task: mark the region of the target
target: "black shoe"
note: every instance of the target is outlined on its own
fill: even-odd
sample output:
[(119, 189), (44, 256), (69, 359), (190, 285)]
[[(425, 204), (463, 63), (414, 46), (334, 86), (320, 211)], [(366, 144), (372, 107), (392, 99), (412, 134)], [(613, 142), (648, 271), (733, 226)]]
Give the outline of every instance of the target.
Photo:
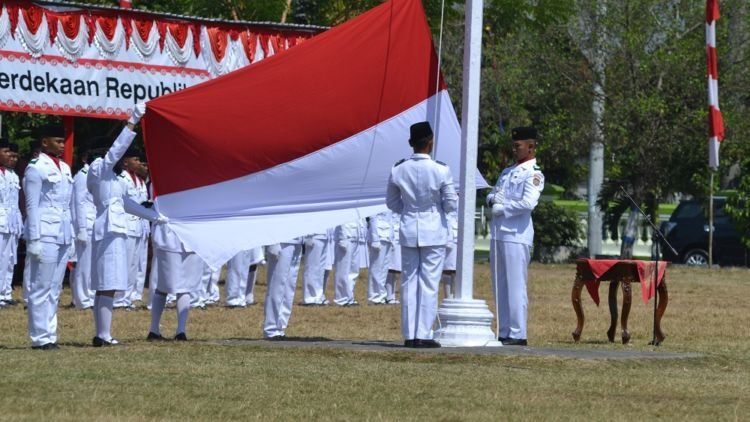
[(347, 303), (342, 306), (346, 307), (354, 307), (359, 306), (359, 302), (355, 300), (352, 301)]
[(525, 339), (518, 339), (508, 338), (506, 339), (501, 341), (504, 346), (527, 346), (527, 340)]
[(404, 345), (404, 347), (411, 348), (415, 347), (414, 346), (414, 340), (405, 340)]
[(96, 336), (92, 339), (92, 343), (93, 347), (107, 347), (119, 345), (118, 341), (114, 339), (107, 341), (97, 336)]
[(45, 343), (47, 344), (36, 346), (35, 346), (30, 347), (34, 350), (55, 350), (59, 349), (59, 346), (55, 343)]
[(188, 339), (185, 333), (183, 331), (182, 333), (178, 333), (174, 338), (175, 341), (188, 341)]
[(147, 337), (146, 340), (151, 342), (162, 341), (166, 341), (167, 339), (160, 334), (155, 333), (153, 332), (149, 332)]
[(416, 339), (415, 338), (413, 347), (416, 348), (439, 348), (442, 346), (436, 341), (431, 339), (427, 340), (420, 339)]
[(283, 341), (287, 338), (286, 337), (285, 335), (277, 335), (279, 336), (266, 337), (265, 340), (270, 341)]
[(503, 342), (503, 343), (509, 340), (508, 339), (507, 337), (498, 337), (498, 341)]

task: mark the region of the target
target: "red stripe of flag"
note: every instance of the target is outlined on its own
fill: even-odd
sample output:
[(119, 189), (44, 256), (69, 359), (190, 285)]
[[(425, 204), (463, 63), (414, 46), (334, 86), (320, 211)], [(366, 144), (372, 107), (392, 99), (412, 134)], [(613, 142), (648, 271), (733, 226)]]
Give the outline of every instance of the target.
[(713, 21), (717, 21), (720, 17), (718, 0), (707, 0), (706, 7), (706, 21), (709, 25)]
[(708, 76), (718, 81), (718, 59), (716, 47), (706, 46), (706, 56), (707, 70)]
[[(402, 112), (434, 95), (436, 91), (437, 61), (432, 42), (431, 33), (419, 0), (386, 2), (359, 17), (315, 37), (296, 47), (224, 76), (149, 102), (142, 126), (156, 192), (163, 195), (231, 180), (259, 172), (313, 153), (368, 129)], [(407, 134), (392, 142), (406, 142)]]
[(709, 106), (709, 116), (708, 114), (709, 122), (709, 137), (717, 137), (718, 140), (721, 141), (725, 138), (725, 133), (723, 119), (722, 115), (720, 110), (713, 106)]

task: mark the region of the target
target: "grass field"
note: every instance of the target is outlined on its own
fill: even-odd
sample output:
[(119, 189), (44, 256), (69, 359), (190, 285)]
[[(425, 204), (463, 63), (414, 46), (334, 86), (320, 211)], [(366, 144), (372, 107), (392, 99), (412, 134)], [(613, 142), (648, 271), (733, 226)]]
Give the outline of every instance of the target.
[[(662, 325), (668, 336), (660, 350), (699, 353), (699, 358), (668, 360), (588, 360), (548, 357), (440, 355), (422, 353), (345, 351), (333, 349), (275, 349), (258, 346), (224, 346), (216, 342), (226, 338), (252, 339), (261, 337), (262, 305), (236, 311), (220, 307), (191, 311), (188, 332), (192, 342), (156, 344), (144, 342), (149, 320), (148, 311), (115, 312), (114, 334), (125, 346), (108, 349), (89, 348), (93, 328), (91, 312), (62, 309), (59, 315), (59, 352), (31, 351), (26, 336), (26, 317), (21, 305), (0, 311), (0, 420), (221, 420), (228, 419), (443, 420), (746, 420), (750, 419), (750, 317), (747, 304), (750, 296), (750, 271), (743, 269), (699, 270), (674, 267), (669, 270), (670, 304)], [(596, 308), (588, 297), (583, 298), (588, 320), (581, 344), (573, 344), (570, 335), (576, 321), (569, 301), (574, 269), (572, 265), (532, 265), (530, 272), (530, 341), (532, 346), (608, 350), (649, 350), (651, 307), (643, 304), (636, 285), (630, 325), (633, 345), (607, 344), (605, 332), (609, 321), (607, 307)], [(366, 306), (355, 308), (294, 308), (288, 336), (342, 339), (399, 340), (399, 308)], [(490, 299), (487, 263), (476, 264), (475, 296)], [(166, 311), (162, 333), (172, 333), (176, 324), (173, 310)], [(358, 300), (364, 304), (365, 284), (361, 278), (357, 286)], [(264, 298), (265, 285), (260, 284), (257, 298)], [(67, 288), (61, 303), (70, 301)]]

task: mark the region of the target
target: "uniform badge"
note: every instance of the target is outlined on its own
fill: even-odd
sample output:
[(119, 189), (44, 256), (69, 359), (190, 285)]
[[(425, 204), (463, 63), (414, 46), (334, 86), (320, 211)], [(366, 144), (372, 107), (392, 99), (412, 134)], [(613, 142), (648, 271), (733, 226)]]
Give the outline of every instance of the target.
[(539, 186), (541, 183), (541, 177), (539, 175), (535, 175), (533, 179), (533, 182), (534, 186)]

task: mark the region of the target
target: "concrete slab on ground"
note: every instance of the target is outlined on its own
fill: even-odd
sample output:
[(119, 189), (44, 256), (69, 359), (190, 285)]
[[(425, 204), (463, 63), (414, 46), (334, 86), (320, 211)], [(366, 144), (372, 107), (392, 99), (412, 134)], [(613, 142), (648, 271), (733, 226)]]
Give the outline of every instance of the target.
[(626, 350), (606, 350), (588, 349), (583, 346), (575, 348), (551, 348), (510, 346), (500, 347), (445, 348), (433, 349), (412, 349), (403, 347), (402, 343), (382, 341), (352, 340), (331, 340), (323, 338), (290, 338), (282, 341), (271, 341), (259, 339), (233, 339), (210, 342), (222, 346), (246, 346), (268, 348), (284, 348), (299, 349), (306, 348), (333, 349), (350, 351), (381, 352), (423, 353), (434, 354), (458, 354), (488, 356), (494, 355), (503, 356), (528, 356), (551, 357), (591, 360), (682, 359), (702, 357), (696, 353), (682, 353), (654, 351)]

